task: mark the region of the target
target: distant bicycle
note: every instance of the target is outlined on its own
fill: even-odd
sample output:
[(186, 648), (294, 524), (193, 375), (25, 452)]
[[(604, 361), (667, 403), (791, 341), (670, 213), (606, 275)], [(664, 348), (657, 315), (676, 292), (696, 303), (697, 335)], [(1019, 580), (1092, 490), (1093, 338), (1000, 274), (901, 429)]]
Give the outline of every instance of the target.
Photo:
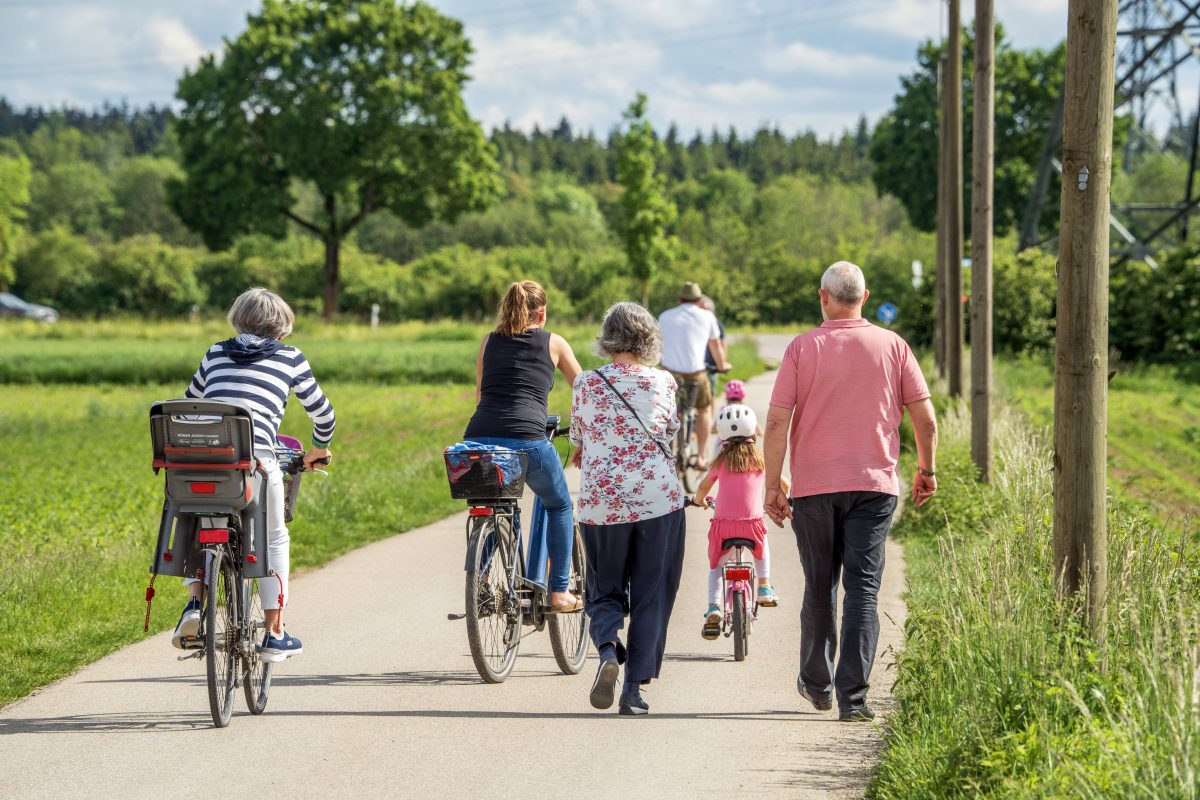
[[(585, 664), (589, 644), (586, 612), (549, 613), (549, 598), (546, 535), (548, 516), (539, 498), (535, 502), (526, 558), (518, 500), (523, 495), (528, 456), (516, 450), (447, 450), (445, 456), (452, 497), (470, 501), (465, 569), (465, 616), (470, 652), (479, 675), (487, 683), (502, 683), (513, 670), (525, 626), (541, 631), (548, 623), (552, 649), (558, 666), (564, 674), (577, 674)], [(568, 590), (584, 599), (586, 566), (581, 536), (576, 525)], [(560, 417), (550, 416), (545, 433), (550, 440), (569, 433), (559, 429)]]
[[(696, 406), (699, 384), (679, 384), (677, 391), (677, 409), (680, 425), (672, 442), (672, 448), (678, 477), (685, 493), (690, 494), (694, 492), (705, 471), (700, 467), (704, 459), (699, 447), (696, 428), (698, 416)], [(708, 372), (716, 375), (730, 371), (707, 368)]]
[[(228, 726), (232, 713), (234, 691), (241, 686), (250, 714), (263, 714), (268, 703), (273, 666), (259, 651), (267, 630), (257, 584), (278, 580), (267, 563), (265, 494), (262, 475), (253, 456), (253, 428), (248, 408), (213, 400), (181, 400), (156, 403), (151, 409), (151, 425), (155, 456), (153, 468), (166, 470), (166, 494), (153, 573), (200, 578), (205, 585), (199, 632), (182, 640), (183, 649), (192, 651), (178, 659), (205, 658), (210, 713), (216, 727)], [(290, 437), (280, 436), (276, 452), (285, 481), (285, 519), (291, 520), (304, 468), (302, 443)], [(146, 602), (153, 598), (153, 578)]]

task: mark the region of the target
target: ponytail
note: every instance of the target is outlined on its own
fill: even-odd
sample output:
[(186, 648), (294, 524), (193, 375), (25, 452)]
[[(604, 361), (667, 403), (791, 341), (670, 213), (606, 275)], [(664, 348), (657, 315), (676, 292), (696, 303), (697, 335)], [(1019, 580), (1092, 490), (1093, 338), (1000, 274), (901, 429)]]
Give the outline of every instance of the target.
[(546, 306), (547, 300), (545, 292), (539, 284), (530, 280), (523, 280), (511, 284), (501, 302), (498, 311), (496, 332), (503, 336), (511, 337), (519, 335), (526, 330), (538, 310)]

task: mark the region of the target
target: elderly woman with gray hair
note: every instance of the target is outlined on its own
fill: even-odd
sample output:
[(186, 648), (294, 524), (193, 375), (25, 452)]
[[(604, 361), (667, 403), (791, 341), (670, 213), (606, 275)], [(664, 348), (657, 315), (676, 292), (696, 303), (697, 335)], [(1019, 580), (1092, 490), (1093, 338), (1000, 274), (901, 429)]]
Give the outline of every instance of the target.
[[(675, 380), (669, 373), (651, 366), (660, 360), (662, 345), (657, 321), (645, 308), (633, 302), (620, 302), (606, 311), (596, 349), (611, 362), (579, 375), (574, 383), (571, 440), (580, 447), (575, 458), (583, 470), (577, 509), (587, 560), (586, 610), (600, 662), (589, 700), (595, 708), (611, 708), (621, 664), (626, 668), (618, 713), (625, 715), (645, 715), (650, 707), (640, 695), (640, 687), (659, 675), (664, 654), (668, 624), (681, 577), (685, 534), (684, 495), (676, 476), (669, 444), (677, 425)], [(627, 643), (623, 644), (618, 634), (629, 616)]]

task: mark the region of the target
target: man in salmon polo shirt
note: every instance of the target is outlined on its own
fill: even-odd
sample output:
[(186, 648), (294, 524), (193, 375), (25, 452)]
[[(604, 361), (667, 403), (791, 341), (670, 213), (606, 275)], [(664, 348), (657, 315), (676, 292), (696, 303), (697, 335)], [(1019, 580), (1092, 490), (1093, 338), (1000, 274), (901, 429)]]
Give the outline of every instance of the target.
[[(935, 459), (937, 428), (929, 390), (909, 345), (899, 336), (862, 318), (862, 307), (869, 295), (860, 267), (842, 260), (825, 271), (819, 292), (825, 323), (791, 341), (781, 364), (770, 403), (765, 436), (767, 514), (779, 525), (791, 518), (805, 575), (798, 690), (818, 711), (829, 710), (836, 697), (841, 721), (870, 721), (875, 715), (865, 701), (879, 633), (877, 597), (884, 566), (885, 542), (899, 493), (897, 466), (900, 447), (899, 428), (906, 407), (914, 424), (919, 464), (912, 481), (911, 498), (918, 508), (936, 492)], [(784, 456), (790, 445), (791, 505), (779, 487)], [(845, 585), (839, 658), (835, 613), (839, 579)]]

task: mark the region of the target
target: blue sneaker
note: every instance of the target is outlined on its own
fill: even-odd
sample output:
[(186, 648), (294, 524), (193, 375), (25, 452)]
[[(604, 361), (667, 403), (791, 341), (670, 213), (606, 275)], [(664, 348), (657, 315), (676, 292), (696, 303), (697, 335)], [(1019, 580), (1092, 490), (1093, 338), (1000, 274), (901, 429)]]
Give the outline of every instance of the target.
[(302, 654), (302, 645), (300, 640), (289, 634), (285, 630), (278, 638), (268, 631), (265, 637), (263, 643), (258, 649), (263, 660), (272, 663), (280, 662), (290, 657)]
[(200, 631), (202, 606), (199, 598), (192, 597), (185, 607), (172, 637), (172, 646), (181, 649), (185, 649), (185, 639), (194, 638)]
[(772, 586), (767, 585), (757, 587), (757, 602), (759, 606), (771, 608), (778, 606), (778, 599)]

